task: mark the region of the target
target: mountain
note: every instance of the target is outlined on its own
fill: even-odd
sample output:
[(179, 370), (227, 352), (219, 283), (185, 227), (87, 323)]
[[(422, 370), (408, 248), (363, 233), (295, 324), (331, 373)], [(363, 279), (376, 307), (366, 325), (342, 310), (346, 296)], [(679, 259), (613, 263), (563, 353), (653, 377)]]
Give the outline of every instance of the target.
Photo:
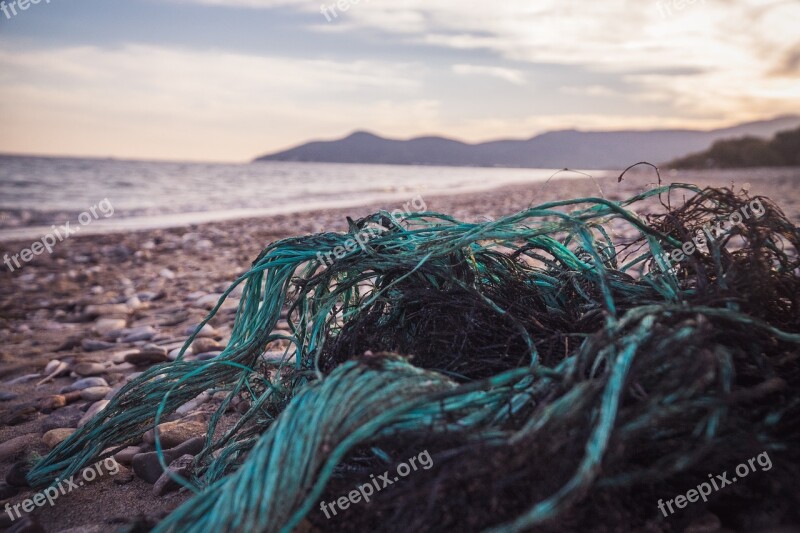
[(715, 141), (744, 136), (769, 137), (780, 131), (800, 126), (800, 115), (788, 115), (769, 120), (748, 123), (728, 128), (707, 131), (685, 130), (613, 131), (590, 132), (571, 130), (549, 132), (524, 140), (502, 140), (473, 144), (440, 137), (421, 137), (408, 140), (388, 139), (360, 130), (340, 140), (311, 142), (283, 151), (258, 157), (255, 162), (278, 161), (465, 166), (543, 168), (610, 169), (625, 167), (640, 160), (661, 163), (692, 153), (708, 149)]

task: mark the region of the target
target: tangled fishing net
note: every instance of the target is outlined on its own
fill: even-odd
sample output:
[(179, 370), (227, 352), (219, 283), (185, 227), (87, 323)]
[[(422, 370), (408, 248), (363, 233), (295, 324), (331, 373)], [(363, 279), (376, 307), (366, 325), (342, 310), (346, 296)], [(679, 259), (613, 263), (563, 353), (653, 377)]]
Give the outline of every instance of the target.
[[(440, 531), (444, 530), (543, 531), (632, 528), (659, 522), (664, 530), (680, 529), (692, 515), (710, 508), (731, 527), (749, 527), (753, 516), (797, 517), (800, 455), (800, 232), (767, 198), (749, 198), (729, 190), (676, 184), (652, 189), (620, 203), (591, 197), (543, 204), (490, 222), (466, 223), (432, 211), (398, 218), (386, 211), (352, 222), (348, 233), (327, 233), (286, 239), (270, 244), (230, 289), (245, 283), (229, 345), (217, 359), (202, 362), (183, 359), (151, 368), (122, 389), (104, 411), (53, 450), (29, 474), (29, 482), (40, 487), (141, 440), (142, 433), (206, 390), (229, 391), (211, 421), (204, 451), (194, 458), (191, 478), (173, 476), (196, 494), (158, 525), (157, 531), (264, 531), (323, 530)], [(775, 466), (667, 519), (661, 518), (655, 502), (674, 496), (767, 450)], [(333, 501), (425, 450), (433, 463), (328, 519), (319, 503)], [(712, 231), (681, 257), (703, 226), (713, 226), (750, 205), (749, 215), (723, 232)], [(236, 397), (250, 406), (236, 423), (223, 429), (219, 421)], [(361, 247), (352, 242), (369, 228), (381, 228)], [(339, 246), (346, 254), (329, 265), (322, 257)], [(279, 340), (285, 348), (282, 358), (264, 356)], [(283, 315), (292, 334), (274, 331)]]

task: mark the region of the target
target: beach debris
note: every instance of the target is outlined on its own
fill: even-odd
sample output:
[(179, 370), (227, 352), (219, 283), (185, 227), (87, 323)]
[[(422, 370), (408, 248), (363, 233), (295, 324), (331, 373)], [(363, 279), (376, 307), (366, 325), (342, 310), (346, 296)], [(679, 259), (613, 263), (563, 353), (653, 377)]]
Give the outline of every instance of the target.
[(45, 378), (36, 383), (37, 388), (38, 387), (53, 380), (56, 377), (68, 374), (70, 369), (69, 364), (56, 360), (51, 360), (46, 366), (44, 370)]
[[(226, 299), (238, 308), (229, 341), (219, 356), (207, 361), (181, 359), (145, 369), (75, 433), (38, 462), (27, 478), (37, 487), (76, 473), (104, 450), (152, 438), (158, 426), (163, 449), (191, 437), (207, 436), (199, 453), (180, 456), (173, 468), (197, 493), (156, 526), (156, 531), (288, 531), (307, 526), (322, 530), (441, 531), (445, 530), (554, 531), (567, 522), (577, 530), (593, 530), (605, 506), (629, 509), (620, 530), (648, 529), (659, 499), (767, 450), (776, 465), (767, 476), (752, 477), (715, 495), (715, 508), (745, 515), (768, 492), (772, 509), (792, 510), (800, 452), (800, 359), (800, 232), (770, 200), (728, 190), (675, 184), (649, 190), (628, 199), (580, 198), (542, 204), (495, 220), (463, 222), (445, 214), (426, 212), (398, 216), (383, 211), (350, 223), (349, 232), (299, 236), (271, 243), (221, 297), (243, 285), (241, 296)], [(329, 520), (319, 506), (404, 465), (424, 450), (431, 465), (402, 480), (386, 477), (383, 490), (372, 493), (370, 503)], [(211, 389), (211, 419), (165, 421), (181, 407)], [(366, 227), (383, 229), (362, 246), (346, 246)], [(264, 357), (281, 340), (287, 352)], [(160, 477), (159, 495), (175, 481)], [(334, 251), (335, 261), (319, 260)]]

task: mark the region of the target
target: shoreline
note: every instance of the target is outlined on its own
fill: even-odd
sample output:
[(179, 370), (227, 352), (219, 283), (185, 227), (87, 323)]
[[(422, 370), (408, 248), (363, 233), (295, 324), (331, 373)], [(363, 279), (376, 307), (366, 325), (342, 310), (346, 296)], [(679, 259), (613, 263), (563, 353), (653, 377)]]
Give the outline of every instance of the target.
[[(462, 189), (449, 193), (439, 190), (424, 192), (407, 190), (378, 193), (374, 192), (329, 200), (318, 200), (304, 204), (296, 204), (251, 208), (235, 208), (169, 213), (141, 214), (141, 210), (128, 210), (120, 216), (95, 219), (92, 223), (80, 227), (82, 235), (93, 236), (168, 229), (209, 224), (287, 216), (312, 217), (321, 213), (351, 210), (362, 212), (364, 207), (375, 206), (391, 210), (390, 206), (403, 202), (418, 194), (426, 198), (439, 198), (470, 197), (480, 194), (492, 195), (499, 192), (514, 189), (521, 191), (537, 190), (546, 183), (560, 182), (562, 187), (569, 183), (576, 183), (590, 179), (581, 171), (571, 171), (553, 170), (550, 178), (531, 177), (528, 181), (506, 180), (496, 183), (466, 186)], [(775, 168), (687, 171), (663, 171), (661, 177), (663, 183), (686, 182), (707, 182), (716, 186), (729, 184), (730, 180), (775, 180), (794, 179), (800, 176), (800, 168)], [(0, 226), (0, 245), (38, 239), (51, 231), (52, 227), (67, 222), (76, 223), (77, 212), (59, 210), (39, 213), (39, 219), (49, 215), (54, 222), (50, 224), (36, 223), (31, 224)], [(632, 181), (639, 183), (650, 181), (655, 186), (656, 177), (654, 172), (643, 167), (632, 170), (626, 174), (623, 182)], [(610, 184), (609, 191), (614, 192), (617, 174), (613, 171), (591, 171), (599, 174), (590, 178), (598, 183)], [(398, 190), (405, 187), (398, 184)]]

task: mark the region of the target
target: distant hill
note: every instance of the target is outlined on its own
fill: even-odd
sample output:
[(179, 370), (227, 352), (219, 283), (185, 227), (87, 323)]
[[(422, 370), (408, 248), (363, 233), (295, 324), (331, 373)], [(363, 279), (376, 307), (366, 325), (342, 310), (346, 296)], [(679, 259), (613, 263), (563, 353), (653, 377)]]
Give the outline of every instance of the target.
[(800, 166), (800, 128), (777, 133), (773, 138), (769, 140), (752, 136), (746, 136), (733, 139), (716, 141), (708, 150), (678, 159), (668, 164), (672, 168), (684, 169), (693, 168), (738, 168), (792, 166)]
[(340, 140), (311, 142), (283, 151), (258, 157), (255, 161), (280, 161), (463, 166), (543, 168), (610, 169), (621, 168), (642, 160), (658, 163), (670, 161), (687, 154), (707, 150), (716, 141), (735, 137), (748, 136), (767, 138), (780, 131), (800, 126), (800, 116), (790, 115), (771, 120), (748, 123), (733, 127), (708, 131), (682, 130), (621, 131), (589, 132), (570, 130), (549, 132), (524, 140), (502, 140), (473, 144), (440, 137), (421, 137), (408, 140), (387, 139), (361, 130)]

